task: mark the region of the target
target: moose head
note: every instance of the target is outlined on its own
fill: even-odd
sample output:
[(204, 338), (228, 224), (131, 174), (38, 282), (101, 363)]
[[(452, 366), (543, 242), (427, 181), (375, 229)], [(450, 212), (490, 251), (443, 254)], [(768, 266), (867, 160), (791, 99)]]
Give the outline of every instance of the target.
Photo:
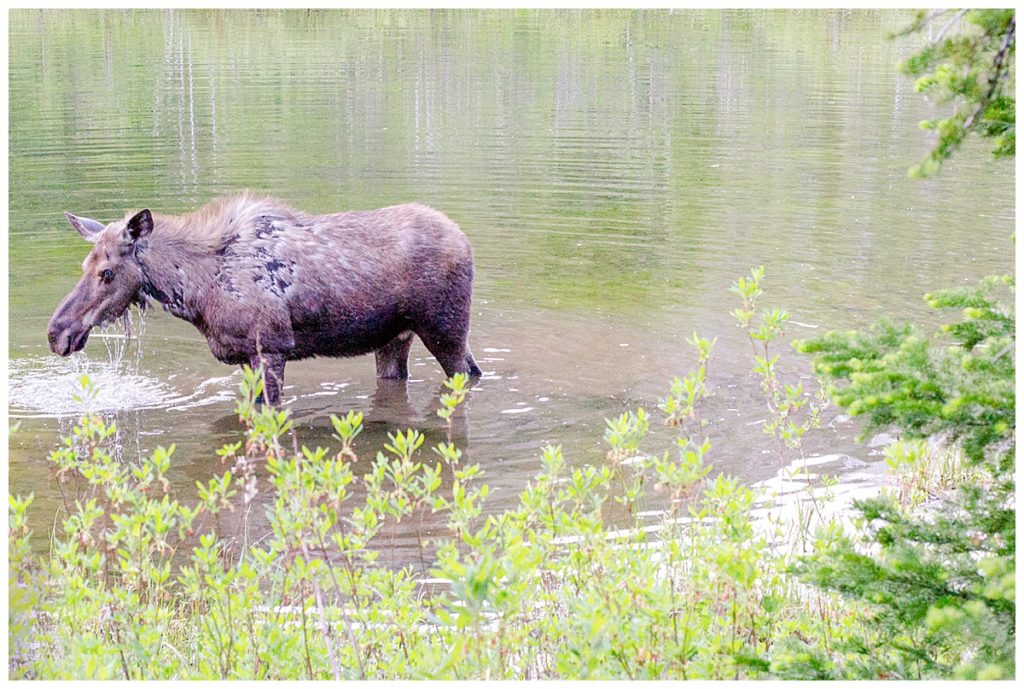
[(133, 303), (143, 304), (142, 290), (146, 284), (146, 278), (136, 254), (141, 242), (153, 229), (153, 216), (147, 208), (126, 219), (107, 224), (65, 212), (69, 223), (88, 241), (95, 245), (82, 264), (83, 275), (73, 290), (63, 299), (50, 320), (48, 327), (48, 339), (51, 351), (63, 357), (84, 348), (92, 328), (106, 326), (122, 316)]

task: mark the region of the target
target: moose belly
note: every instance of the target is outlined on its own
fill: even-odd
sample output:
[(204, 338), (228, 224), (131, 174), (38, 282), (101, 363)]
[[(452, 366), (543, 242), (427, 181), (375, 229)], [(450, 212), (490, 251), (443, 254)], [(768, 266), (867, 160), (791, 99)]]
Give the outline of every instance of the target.
[(361, 314), (342, 313), (326, 310), (292, 323), (295, 346), (288, 358), (293, 360), (317, 356), (341, 357), (362, 355), (379, 349), (409, 328), (408, 322), (398, 314), (397, 309), (375, 309)]

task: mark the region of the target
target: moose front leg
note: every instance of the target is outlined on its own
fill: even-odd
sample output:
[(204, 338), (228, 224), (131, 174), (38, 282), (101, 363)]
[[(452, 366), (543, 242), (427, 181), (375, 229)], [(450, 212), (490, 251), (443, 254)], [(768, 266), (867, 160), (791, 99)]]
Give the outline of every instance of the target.
[(285, 355), (270, 353), (261, 353), (250, 357), (249, 365), (254, 371), (262, 367), (263, 392), (256, 400), (257, 404), (265, 403), (276, 408), (280, 403), (280, 395), (283, 385), (286, 360)]

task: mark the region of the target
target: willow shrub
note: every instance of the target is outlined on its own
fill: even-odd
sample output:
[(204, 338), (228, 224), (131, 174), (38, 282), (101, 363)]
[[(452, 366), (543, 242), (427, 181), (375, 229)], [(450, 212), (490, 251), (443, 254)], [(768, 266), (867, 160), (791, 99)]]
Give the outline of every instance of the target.
[[(857, 504), (855, 526), (805, 519), (798, 503), (796, 525), (755, 515), (756, 493), (726, 475), (712, 476), (700, 402), (714, 393), (705, 376), (714, 341), (694, 336), (697, 370), (675, 381), (661, 408), (680, 435), (671, 449), (651, 452), (647, 431), (652, 420), (642, 408), (607, 421), (608, 462), (602, 466), (571, 466), (559, 447), (544, 447), (540, 471), (524, 488), (517, 508), (484, 515), (488, 490), (481, 467), (464, 463), (452, 430), (467, 393), (465, 377), (449, 380), (438, 411), (449, 436), (429, 450), (418, 430), (395, 433), (375, 457), (358, 457), (353, 442), (363, 428), (360, 413), (332, 418), (338, 449), (298, 447), (287, 411), (255, 405), (262, 386), (258, 373), (245, 373), (238, 407), (243, 437), (215, 452), (231, 468), (198, 485), (191, 500), (175, 495), (167, 478), (174, 446), (133, 462), (115, 458), (115, 428), (90, 409), (87, 383), (83, 417), (49, 458), (68, 501), (45, 556), (35, 555), (27, 513), (33, 497), (9, 499), (9, 673), (14, 678), (696, 678), (1009, 677), (1014, 674), (1013, 312), (995, 293), (1010, 277), (928, 297), (934, 306), (963, 308), (964, 320), (947, 325), (944, 346), (912, 328), (881, 325), (867, 332), (835, 333), (803, 344), (840, 405), (868, 417), (868, 427), (896, 427), (906, 437), (887, 451), (886, 460), (896, 473), (897, 490)], [(743, 304), (734, 314), (748, 334), (769, 417), (763, 426), (782, 454), (801, 456), (803, 435), (815, 427), (822, 403), (785, 378), (772, 348), (789, 316), (776, 308), (757, 311), (763, 268), (733, 285)], [(264, 506), (268, 527), (254, 544), (228, 539), (211, 528), (218, 521), (242, 525), (256, 505)], [(398, 533), (414, 534), (419, 564), (396, 567), (381, 563)], [(932, 462), (924, 437), (958, 450), (963, 459), (943, 465)], [(929, 500), (935, 485), (959, 489)], [(668, 505), (652, 523), (652, 507)]]
[[(27, 509), (32, 497), (10, 499), (10, 676), (21, 678), (754, 678), (771, 676), (776, 642), (790, 636), (814, 640), (815, 653), (830, 655), (833, 632), (855, 619), (818, 595), (813, 606), (783, 572), (793, 553), (771, 547), (772, 530), (751, 516), (756, 493), (724, 474), (709, 479), (709, 442), (682, 436), (668, 452), (644, 452), (649, 419), (642, 409), (608, 421), (609, 465), (570, 466), (559, 447), (544, 447), (540, 471), (523, 489), (517, 508), (486, 516), (481, 511), (488, 492), (480, 466), (466, 464), (451, 437), (429, 450), (417, 430), (396, 433), (374, 458), (356, 456), (352, 442), (363, 426), (359, 413), (333, 418), (339, 449), (296, 447), (287, 411), (256, 406), (260, 376), (247, 372), (238, 408), (244, 436), (216, 452), (231, 468), (199, 485), (192, 500), (174, 494), (166, 477), (175, 452), (172, 446), (134, 462), (113, 458), (114, 427), (88, 411), (50, 458), (68, 493), (75, 492), (44, 556), (33, 555)], [(235, 521), (255, 504), (266, 505), (270, 534), (245, 547), (218, 536), (211, 524), (230, 515)], [(425, 568), (380, 564), (395, 531), (414, 532)], [(438, 414), (450, 427), (466, 394), (464, 377), (451, 379)], [(638, 516), (651, 508), (649, 489), (671, 505), (654, 525)], [(703, 371), (711, 343), (695, 338)], [(626, 514), (627, 528), (608, 519), (611, 513)], [(421, 531), (424, 517), (441, 527)], [(678, 415), (669, 410), (667, 423), (678, 424)]]

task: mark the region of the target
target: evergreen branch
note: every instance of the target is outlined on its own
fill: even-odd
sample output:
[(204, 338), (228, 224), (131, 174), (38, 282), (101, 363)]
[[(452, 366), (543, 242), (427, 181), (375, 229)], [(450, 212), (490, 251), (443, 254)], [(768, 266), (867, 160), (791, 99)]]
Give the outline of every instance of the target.
[(1008, 72), (1008, 66), (1005, 62), (1006, 55), (1014, 42), (1015, 32), (1015, 14), (1010, 20), (999, 49), (993, 59), (993, 74), (989, 84), (988, 91), (975, 110), (964, 123), (964, 130), (970, 129), (979, 115), (987, 109), (991, 102), (998, 86)]

